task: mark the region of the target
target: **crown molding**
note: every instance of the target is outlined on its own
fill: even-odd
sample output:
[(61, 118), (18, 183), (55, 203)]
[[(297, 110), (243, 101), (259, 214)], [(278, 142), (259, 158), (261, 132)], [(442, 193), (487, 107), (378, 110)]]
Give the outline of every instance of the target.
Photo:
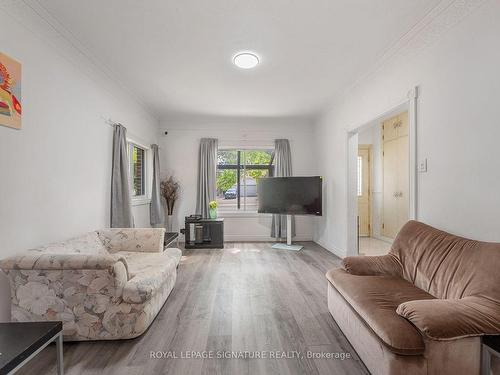
[(113, 96), (117, 97), (117, 92), (136, 103), (143, 110), (144, 114), (159, 122), (159, 118), (158, 114), (144, 102), (142, 98), (135, 93), (132, 88), (126, 85), (115, 72), (104, 64), (95, 56), (90, 51), (74, 34), (60, 23), (55, 17), (51, 15), (41, 3), (37, 0), (0, 0), (0, 8), (11, 16), (16, 21), (32, 33), (35, 37), (52, 46), (64, 57), (90, 78)]
[(333, 106), (337, 101), (342, 99), (365, 81), (377, 73), (390, 63), (394, 63), (395, 60), (407, 59), (411, 58), (435, 43), (444, 36), (447, 32), (489, 0), (443, 0), (434, 8), (429, 12), (414, 26), (395, 43), (384, 52), (378, 60), (366, 71), (358, 76), (358, 78), (348, 87), (344, 90), (334, 95), (320, 113), (319, 118)]

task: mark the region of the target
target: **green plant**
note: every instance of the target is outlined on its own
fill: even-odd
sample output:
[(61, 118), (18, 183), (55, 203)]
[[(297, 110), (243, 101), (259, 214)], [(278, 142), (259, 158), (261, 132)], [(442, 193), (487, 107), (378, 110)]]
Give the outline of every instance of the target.
[(219, 206), (218, 205), (217, 201), (213, 200), (215, 201), (210, 201), (209, 204), (209, 208), (211, 209), (215, 209)]
[(226, 170), (221, 170), (218, 172), (217, 181), (217, 188), (220, 192), (224, 193), (234, 185), (236, 184), (237, 180), (237, 175), (236, 170), (232, 170), (224, 169)]

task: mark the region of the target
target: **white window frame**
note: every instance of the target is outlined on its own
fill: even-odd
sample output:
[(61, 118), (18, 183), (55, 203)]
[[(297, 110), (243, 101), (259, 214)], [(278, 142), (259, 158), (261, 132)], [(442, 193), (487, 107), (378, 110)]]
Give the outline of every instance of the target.
[[(228, 142), (226, 141), (222, 147), (220, 145), (217, 151), (230, 151), (234, 150), (245, 151), (274, 151), (274, 144), (270, 143), (264, 143), (260, 145), (253, 143), (251, 145), (247, 144), (242, 145), (242, 143)], [(271, 214), (260, 214), (255, 210), (234, 210), (218, 210), (218, 217), (224, 218), (225, 217), (257, 217), (265, 215), (267, 216), (271, 216)]]
[[(151, 148), (132, 138), (127, 138), (127, 147), (129, 170), (129, 184), (131, 195), (131, 202), (132, 206), (146, 205), (150, 204), (151, 200), (152, 182), (150, 177), (152, 177), (152, 167)], [(136, 196), (132, 195), (133, 187), (132, 175), (133, 170), (133, 166), (131, 156), (131, 150), (132, 146), (137, 146), (145, 151), (144, 156), (144, 188), (145, 194), (140, 196)]]

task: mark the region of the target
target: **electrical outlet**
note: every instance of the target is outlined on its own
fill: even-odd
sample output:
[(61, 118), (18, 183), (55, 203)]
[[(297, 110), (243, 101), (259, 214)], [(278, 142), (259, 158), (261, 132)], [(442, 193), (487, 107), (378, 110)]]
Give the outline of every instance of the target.
[(427, 172), (427, 159), (425, 158), (421, 160), (418, 165), (418, 172), (422, 173)]

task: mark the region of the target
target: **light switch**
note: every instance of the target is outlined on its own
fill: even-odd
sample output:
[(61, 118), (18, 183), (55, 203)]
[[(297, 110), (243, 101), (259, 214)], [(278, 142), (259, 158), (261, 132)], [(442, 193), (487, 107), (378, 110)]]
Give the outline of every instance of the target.
[(427, 159), (425, 158), (421, 160), (418, 165), (418, 172), (423, 173), (427, 172)]

